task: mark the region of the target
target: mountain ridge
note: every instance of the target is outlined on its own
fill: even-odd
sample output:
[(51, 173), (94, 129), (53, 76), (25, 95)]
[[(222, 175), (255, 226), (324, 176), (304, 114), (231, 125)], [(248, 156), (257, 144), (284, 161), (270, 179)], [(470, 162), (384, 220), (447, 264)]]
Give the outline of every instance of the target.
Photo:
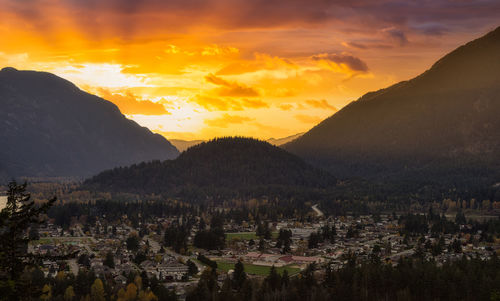
[[(108, 168), (157, 159), (167, 159), (176, 157), (179, 153), (165, 138), (150, 131), (125, 117), (113, 103), (81, 90), (74, 84), (51, 73), (34, 71), (20, 71), (9, 66), (0, 70), (0, 105), (4, 108), (0, 112), (0, 139), (4, 142), (0, 152), (3, 177), (84, 177)], [(33, 148), (37, 150), (33, 156)]]
[[(446, 171), (457, 172), (457, 176), (469, 177), (468, 181), (477, 174), (489, 173), (500, 163), (500, 84), (500, 27), (491, 32), (454, 50), (437, 61), (431, 68), (415, 78), (366, 94), (323, 121), (299, 138), (282, 147), (316, 165), (324, 166), (335, 175), (342, 177), (362, 177), (379, 179), (385, 177), (397, 178), (404, 174), (411, 180), (409, 171), (420, 173), (433, 173), (439, 168), (441, 177), (446, 175)], [(475, 168), (475, 172), (469, 175), (457, 171), (462, 168)], [(494, 171), (486, 182), (491, 182), (498, 177)]]

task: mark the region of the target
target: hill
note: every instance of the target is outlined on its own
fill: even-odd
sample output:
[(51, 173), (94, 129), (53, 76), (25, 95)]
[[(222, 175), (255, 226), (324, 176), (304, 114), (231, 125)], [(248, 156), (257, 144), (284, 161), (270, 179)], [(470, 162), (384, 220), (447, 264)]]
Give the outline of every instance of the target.
[(82, 177), (94, 174), (102, 170), (143, 161), (159, 159), (164, 160), (176, 157), (179, 153), (165, 138), (148, 130), (123, 116), (115, 105), (103, 99), (80, 90), (72, 83), (49, 73), (30, 71), (19, 71), (13, 68), (5, 68), (0, 71), (0, 139), (0, 176), (7, 178), (22, 176), (35, 177)]
[[(181, 152), (185, 151), (187, 149), (192, 146), (197, 145), (203, 142), (205, 142), (208, 140), (189, 140), (173, 139), (169, 139), (170, 142)], [(277, 146), (280, 146), (293, 140), (301, 136), (304, 133), (300, 133), (281, 138), (270, 138), (264, 141), (271, 143), (270, 144)]]
[(382, 179), (413, 182), (417, 187), (441, 185), (445, 188), (473, 189), (477, 187), (489, 187), (500, 180), (500, 52), (500, 27), (488, 34), (457, 49), (442, 58), (427, 71), (415, 78), (375, 92), (368, 93), (325, 120), (299, 138), (285, 145), (285, 149), (311, 162), (325, 167), (338, 177), (360, 177), (377, 180)]
[(192, 147), (185, 151), (175, 160), (159, 161), (134, 165), (127, 167), (117, 168), (103, 172), (86, 181), (81, 189), (110, 192), (125, 192), (137, 194), (159, 194), (171, 196), (190, 196), (194, 198), (219, 197), (249, 197), (277, 195), (283, 192), (290, 193), (297, 190), (320, 189), (335, 186), (336, 180), (329, 174), (312, 167), (296, 156), (266, 142), (248, 138), (218, 138)]

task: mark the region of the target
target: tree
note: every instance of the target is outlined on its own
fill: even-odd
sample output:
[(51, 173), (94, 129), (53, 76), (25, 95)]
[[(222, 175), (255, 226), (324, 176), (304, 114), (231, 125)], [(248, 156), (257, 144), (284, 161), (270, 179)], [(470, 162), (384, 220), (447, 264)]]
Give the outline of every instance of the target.
[(41, 300), (51, 300), (52, 298), (52, 287), (50, 285), (46, 284), (45, 284), (42, 290), (42, 295), (40, 297)]
[(283, 272), (281, 280), (281, 286), (283, 287), (287, 287), (289, 284), (290, 280), (289, 275), (287, 270), (285, 269)]
[(75, 296), (74, 290), (72, 285), (71, 287), (71, 285), (67, 287), (64, 294), (64, 300), (67, 301), (72, 301)]
[(91, 300), (100, 301), (105, 301), (105, 293), (102, 281), (98, 278), (94, 281), (94, 282), (91, 287)]
[(135, 300), (137, 296), (137, 286), (133, 283), (131, 283), (127, 285), (124, 298), (126, 300)]
[(30, 194), (26, 192), (26, 188), (27, 184), (19, 185), (14, 181), (8, 184), (7, 200), (6, 207), (0, 211), (0, 240), (1, 244), (0, 253), (0, 287), (11, 287), (5, 291), (1, 293), (6, 296), (11, 294), (16, 295), (16, 292), (21, 292), (24, 290), (22, 283), (18, 281), (20, 276), (26, 266), (33, 265), (36, 259), (27, 254), (27, 248), (29, 240), (27, 236), (30, 225), (42, 223), (41, 214), (45, 213), (56, 201), (55, 197), (37, 207), (34, 202), (30, 200)]
[(262, 239), (260, 239), (258, 249), (261, 253), (262, 252), (265, 250), (265, 241)]
[(188, 270), (188, 274), (192, 276), (197, 274), (199, 271), (197, 266), (194, 262), (189, 259), (187, 262)]
[(139, 240), (137, 236), (136, 235), (132, 235), (128, 237), (126, 241), (127, 249), (132, 251), (135, 252), (139, 249)]
[(114, 260), (114, 256), (112, 252), (108, 251), (106, 254), (105, 261), (104, 259), (103, 265), (108, 266), (110, 268), (114, 268), (115, 266)]
[(265, 281), (268, 285), (271, 290), (279, 290), (281, 287), (281, 278), (279, 274), (278, 274), (274, 265), (273, 265), (270, 270), (269, 274), (265, 279)]
[(243, 285), (243, 284), (247, 278), (247, 276), (244, 270), (244, 266), (240, 259), (234, 266), (233, 281), (233, 285), (238, 291)]

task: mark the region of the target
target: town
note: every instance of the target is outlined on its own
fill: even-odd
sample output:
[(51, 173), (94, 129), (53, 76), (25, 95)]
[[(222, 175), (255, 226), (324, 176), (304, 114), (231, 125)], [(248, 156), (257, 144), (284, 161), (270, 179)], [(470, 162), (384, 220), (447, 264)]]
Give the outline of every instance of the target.
[(418, 214), (386, 214), (327, 216), (315, 205), (306, 219), (288, 218), (274, 220), (247, 219), (236, 223), (226, 215), (224, 219), (217, 213), (225, 210), (220, 208), (200, 217), (186, 216), (167, 216), (135, 220), (125, 214), (116, 219), (109, 220), (105, 214), (98, 214), (91, 219), (74, 219), (68, 226), (58, 225), (53, 217), (44, 224), (30, 230), (29, 252), (36, 255), (49, 256), (56, 259), (44, 260), (41, 266), (45, 277), (56, 277), (60, 273), (72, 274), (76, 277), (83, 271), (93, 271), (96, 277), (110, 281), (124, 289), (139, 275), (143, 283), (154, 282), (174, 292), (179, 300), (185, 300), (186, 296), (197, 284), (204, 270), (215, 269), (220, 287), (233, 272), (238, 261), (243, 263), (245, 271), (251, 279), (267, 277), (272, 269), (281, 275), (293, 278), (308, 267), (314, 266), (321, 275), (319, 267), (328, 267), (335, 270), (340, 269), (353, 258), (358, 261), (375, 260), (387, 265), (396, 266), (402, 258), (418, 258), (435, 261), (439, 265), (465, 258), (487, 260), (500, 252), (500, 241), (494, 236), (500, 220), (494, 217), (483, 222), (467, 220), (461, 211), (448, 217), (430, 212)]

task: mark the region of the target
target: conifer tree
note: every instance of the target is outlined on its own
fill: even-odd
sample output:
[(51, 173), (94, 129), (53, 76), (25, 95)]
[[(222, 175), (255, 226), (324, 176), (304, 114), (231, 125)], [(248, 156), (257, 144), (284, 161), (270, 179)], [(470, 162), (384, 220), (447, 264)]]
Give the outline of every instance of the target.
[(31, 225), (41, 223), (41, 214), (45, 213), (56, 201), (55, 197), (39, 206), (35, 205), (34, 201), (30, 200), (30, 194), (26, 192), (26, 183), (19, 185), (14, 181), (8, 184), (7, 200), (6, 207), (0, 211), (0, 240), (1, 244), (0, 251), (0, 293), (6, 296), (11, 294), (16, 295), (16, 292), (23, 292), (22, 283), (18, 281), (26, 266), (34, 264), (35, 258), (31, 257), (27, 252), (27, 248), (29, 240), (28, 229)]

